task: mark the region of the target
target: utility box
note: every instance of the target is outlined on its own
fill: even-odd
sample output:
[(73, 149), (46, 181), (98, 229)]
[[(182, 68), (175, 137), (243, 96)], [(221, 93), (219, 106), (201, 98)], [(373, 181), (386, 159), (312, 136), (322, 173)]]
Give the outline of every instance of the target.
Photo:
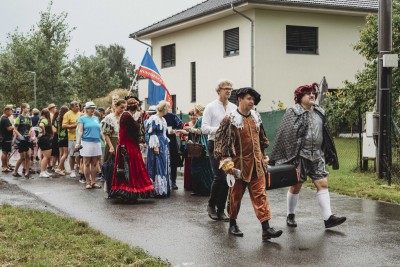
[(396, 54), (384, 54), (383, 57), (383, 67), (389, 68), (398, 67), (398, 55)]
[(376, 147), (374, 142), (374, 138), (371, 136), (367, 136), (367, 134), (365, 133), (363, 133), (363, 139), (362, 156), (364, 160), (367, 159), (375, 159), (376, 157)]
[(366, 136), (369, 137), (377, 136), (379, 133), (379, 114), (376, 112), (366, 112), (366, 125), (365, 123)]

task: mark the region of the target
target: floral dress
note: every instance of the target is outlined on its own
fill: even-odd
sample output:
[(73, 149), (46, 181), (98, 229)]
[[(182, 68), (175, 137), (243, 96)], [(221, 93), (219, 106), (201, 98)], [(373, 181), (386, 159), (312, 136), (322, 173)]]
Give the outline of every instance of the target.
[[(157, 115), (153, 115), (148, 119), (146, 127), (146, 131), (149, 135), (149, 147), (147, 157), (147, 168), (150, 178), (152, 179), (155, 190), (157, 196), (169, 196), (172, 189), (171, 174), (170, 165), (169, 144), (169, 140), (166, 135), (167, 131), (167, 124), (164, 118), (161, 118)], [(158, 146), (159, 148), (159, 154), (154, 153), (154, 148)]]

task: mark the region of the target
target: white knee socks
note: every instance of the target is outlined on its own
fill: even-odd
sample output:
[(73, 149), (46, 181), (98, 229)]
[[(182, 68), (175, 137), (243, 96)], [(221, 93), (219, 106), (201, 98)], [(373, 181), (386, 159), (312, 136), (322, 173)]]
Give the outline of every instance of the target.
[(332, 215), (330, 201), (330, 197), (328, 189), (324, 189), (317, 192), (317, 198), (320, 208), (321, 214), (324, 220), (328, 220), (331, 215)]
[(297, 205), (299, 198), (299, 194), (293, 194), (289, 191), (288, 190), (287, 197), (287, 213), (290, 214), (295, 214), (295, 209)]

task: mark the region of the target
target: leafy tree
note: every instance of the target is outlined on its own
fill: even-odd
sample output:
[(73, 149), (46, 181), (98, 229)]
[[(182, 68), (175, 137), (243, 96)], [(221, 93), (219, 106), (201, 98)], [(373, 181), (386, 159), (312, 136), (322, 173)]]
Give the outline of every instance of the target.
[[(355, 82), (346, 81), (344, 88), (338, 89), (337, 92), (326, 98), (325, 106), (326, 110), (329, 114), (330, 122), (332, 129), (337, 130), (340, 122), (346, 122), (350, 125), (358, 121), (358, 111), (360, 108), (363, 115), (368, 111), (372, 111), (375, 104), (377, 81), (378, 36), (378, 15), (369, 15), (366, 19), (366, 23), (360, 32), (360, 38), (354, 49), (367, 60), (365, 68), (357, 73)], [(392, 53), (400, 54), (400, 0), (394, 0), (392, 14), (393, 49)], [(398, 70), (394, 68), (392, 79), (392, 97), (394, 100), (399, 99), (400, 94), (399, 90), (400, 86), (400, 74)], [(393, 106), (393, 110), (399, 110), (399, 101), (394, 101)]]
[(125, 48), (117, 44), (113, 44), (108, 47), (101, 45), (96, 45), (96, 55), (107, 60), (110, 71), (110, 76), (114, 76), (114, 75), (118, 76), (121, 81), (121, 87), (126, 88), (130, 87), (130, 79), (133, 75), (134, 66), (132, 64), (125, 56)]

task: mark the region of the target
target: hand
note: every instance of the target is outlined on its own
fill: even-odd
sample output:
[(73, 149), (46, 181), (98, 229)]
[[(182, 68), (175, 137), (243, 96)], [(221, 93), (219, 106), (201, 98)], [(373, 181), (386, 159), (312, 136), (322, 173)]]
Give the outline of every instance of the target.
[(182, 130), (189, 131), (191, 127), (187, 126), (186, 126), (182, 128), (184, 129)]
[(264, 166), (268, 166), (269, 161), (269, 157), (266, 155), (265, 157), (264, 155), (263, 162)]
[(225, 172), (228, 174), (234, 175), (234, 169), (232, 168), (228, 170)]
[(80, 146), (81, 145), (77, 143), (76, 145), (75, 143), (75, 150), (77, 150)]
[(115, 152), (114, 147), (112, 146), (110, 146), (109, 151), (110, 154), (114, 154)]
[(158, 155), (159, 153), (159, 147), (155, 147), (154, 149), (154, 153)]

